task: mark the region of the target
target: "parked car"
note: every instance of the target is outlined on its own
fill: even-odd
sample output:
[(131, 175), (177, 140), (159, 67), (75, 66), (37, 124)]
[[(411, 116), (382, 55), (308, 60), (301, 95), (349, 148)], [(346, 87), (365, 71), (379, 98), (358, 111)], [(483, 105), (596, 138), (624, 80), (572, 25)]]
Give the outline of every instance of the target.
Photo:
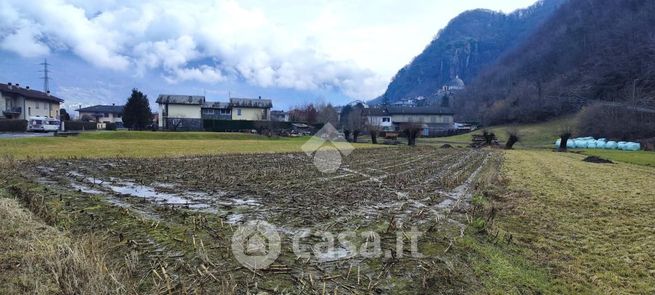
[(29, 118), (27, 129), (28, 131), (37, 132), (53, 132), (59, 130), (61, 122), (58, 119), (46, 117), (35, 116)]

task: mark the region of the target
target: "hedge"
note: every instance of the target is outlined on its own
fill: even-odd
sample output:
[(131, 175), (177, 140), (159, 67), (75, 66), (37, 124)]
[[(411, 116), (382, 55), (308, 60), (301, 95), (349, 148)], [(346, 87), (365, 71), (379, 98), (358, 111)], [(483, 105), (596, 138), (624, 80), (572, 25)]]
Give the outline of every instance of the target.
[(73, 121), (65, 121), (64, 124), (65, 130), (70, 131), (93, 130), (97, 130), (97, 124), (94, 122)]
[(27, 121), (25, 120), (0, 120), (0, 132), (25, 132), (27, 129)]
[(290, 129), (293, 123), (289, 122), (265, 121), (255, 121), (233, 120), (203, 120), (203, 126), (204, 130), (208, 131), (221, 132), (236, 132), (248, 130), (256, 130), (272, 128), (273, 129)]

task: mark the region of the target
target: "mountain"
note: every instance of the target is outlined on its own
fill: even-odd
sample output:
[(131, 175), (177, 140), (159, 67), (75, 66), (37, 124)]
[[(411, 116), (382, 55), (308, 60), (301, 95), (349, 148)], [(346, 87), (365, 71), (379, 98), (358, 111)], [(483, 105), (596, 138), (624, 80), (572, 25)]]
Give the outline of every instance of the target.
[(439, 32), (433, 41), (411, 63), (400, 70), (392, 80), (385, 93), (380, 97), (372, 101), (373, 104), (383, 102), (385, 99), (392, 103), (405, 98), (413, 98), (419, 96), (429, 97), (442, 87), (458, 76), (465, 82), (471, 82), (484, 67), (497, 61), (501, 55), (518, 44), (533, 32), (564, 0), (545, 0), (538, 2), (529, 8), (518, 10), (510, 14), (506, 14), (482, 9), (464, 12), (449, 22), (447, 26)]
[[(570, 0), (562, 5), (543, 25), (521, 44), (483, 71), (458, 98), (456, 105), (460, 118), (480, 119), (487, 124), (497, 124), (511, 122), (538, 122), (567, 113), (573, 113), (590, 104), (602, 104), (606, 110), (586, 117), (595, 118), (596, 124), (616, 118), (642, 118), (635, 125), (653, 124), (655, 99), (655, 24), (655, 0)], [(617, 119), (614, 125), (627, 127)]]

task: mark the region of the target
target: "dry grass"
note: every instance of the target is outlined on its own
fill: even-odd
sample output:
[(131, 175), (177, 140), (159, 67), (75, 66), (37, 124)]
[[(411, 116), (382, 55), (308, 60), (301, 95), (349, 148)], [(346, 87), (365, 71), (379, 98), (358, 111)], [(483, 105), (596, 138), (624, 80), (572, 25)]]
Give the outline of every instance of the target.
[(3, 221), (0, 225), (0, 233), (3, 237), (0, 247), (0, 293), (5, 294), (121, 294), (130, 293), (122, 282), (120, 274), (109, 271), (104, 258), (104, 254), (100, 252), (97, 238), (81, 238), (73, 241), (60, 231), (43, 223), (30, 212), (22, 208), (16, 199), (0, 198), (0, 217)]
[(653, 226), (655, 211), (655, 169), (627, 164), (598, 164), (583, 162), (581, 155), (569, 153), (556, 153), (544, 151), (509, 151), (503, 170), (510, 181), (510, 189), (524, 193), (511, 194), (504, 204), (508, 209), (497, 221), (496, 225), (513, 233), (518, 244), (525, 247), (528, 256), (548, 267), (558, 283), (568, 289), (566, 293), (622, 294), (629, 293), (653, 294), (655, 290), (655, 232)]

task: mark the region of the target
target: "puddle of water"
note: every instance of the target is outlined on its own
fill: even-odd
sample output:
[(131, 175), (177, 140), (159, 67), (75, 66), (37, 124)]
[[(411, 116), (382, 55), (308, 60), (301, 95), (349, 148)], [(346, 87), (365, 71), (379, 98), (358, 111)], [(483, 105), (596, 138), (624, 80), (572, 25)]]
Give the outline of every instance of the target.
[(72, 187), (76, 190), (80, 191), (84, 193), (93, 194), (102, 194), (103, 192), (99, 190), (93, 189), (86, 186), (75, 183), (71, 183), (71, 187)]

